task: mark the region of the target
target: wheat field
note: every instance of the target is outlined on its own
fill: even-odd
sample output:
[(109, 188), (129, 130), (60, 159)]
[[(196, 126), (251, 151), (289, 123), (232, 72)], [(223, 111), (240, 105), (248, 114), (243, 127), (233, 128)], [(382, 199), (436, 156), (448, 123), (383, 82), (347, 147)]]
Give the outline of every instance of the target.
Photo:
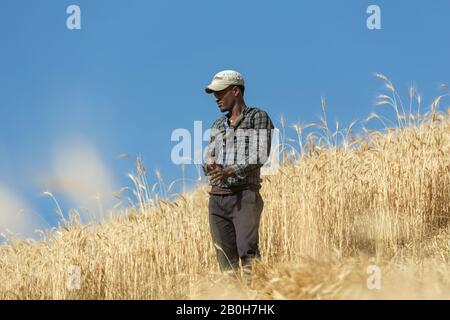
[[(323, 135), (310, 135), (304, 140), (302, 126), (293, 126), (298, 138), (298, 149), (283, 148), (283, 159), (277, 174), (263, 177), (261, 193), (265, 203), (260, 230), (261, 261), (255, 262), (251, 279), (232, 278), (219, 272), (208, 224), (208, 187), (201, 182), (195, 190), (183, 193), (174, 201), (151, 198), (142, 163), (138, 162), (138, 174), (132, 177), (136, 188), (137, 204), (103, 222), (82, 224), (75, 213), (56, 230), (46, 232), (42, 240), (12, 240), (0, 247), (0, 299), (395, 299), (450, 299), (450, 232), (448, 223), (450, 215), (450, 119), (448, 113), (437, 111), (443, 96), (433, 100), (429, 112), (420, 114), (421, 99), (412, 89), (408, 95), (417, 108), (417, 112), (405, 109), (392, 83), (384, 75), (376, 74), (383, 80), (390, 95), (379, 95), (379, 105), (395, 111), (395, 126), (387, 126), (385, 131), (365, 130), (364, 134), (352, 135), (351, 126), (341, 131), (343, 139), (337, 144), (337, 134), (329, 131), (325, 119), (315, 126), (322, 129)], [(372, 290), (368, 286), (368, 266), (377, 266), (381, 272), (381, 288)], [(73, 288), (69, 284), (73, 268), (79, 270), (79, 287)], [(371, 114), (367, 120), (385, 120), (377, 114)]]

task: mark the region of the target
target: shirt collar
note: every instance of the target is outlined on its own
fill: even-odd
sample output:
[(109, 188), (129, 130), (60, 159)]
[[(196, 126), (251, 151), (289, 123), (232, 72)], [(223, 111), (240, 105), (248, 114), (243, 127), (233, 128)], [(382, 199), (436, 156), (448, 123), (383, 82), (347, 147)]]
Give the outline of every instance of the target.
[[(251, 108), (246, 105), (245, 105), (241, 113), (236, 120), (236, 125), (240, 123), (241, 121), (241, 117), (242, 119), (245, 115), (250, 109)], [(231, 113), (229, 112), (223, 116), (226, 124), (228, 124), (228, 121), (231, 115)]]

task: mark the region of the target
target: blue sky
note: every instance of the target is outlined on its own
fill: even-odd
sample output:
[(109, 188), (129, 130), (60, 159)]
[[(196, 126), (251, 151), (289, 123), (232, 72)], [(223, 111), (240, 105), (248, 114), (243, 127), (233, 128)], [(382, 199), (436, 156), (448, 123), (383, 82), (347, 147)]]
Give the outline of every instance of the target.
[[(0, 6), (0, 185), (27, 202), (33, 212), (39, 213), (46, 226), (54, 226), (57, 220), (54, 205), (49, 198), (42, 197), (43, 185), (37, 182), (39, 176), (45, 176), (52, 172), (52, 156), (59, 147), (71, 148), (70, 142), (78, 139), (88, 142), (98, 153), (112, 174), (118, 186), (131, 185), (126, 175), (135, 167), (130, 159), (117, 158), (118, 153), (141, 154), (149, 173), (150, 185), (157, 180), (152, 173), (157, 167), (167, 183), (181, 177), (181, 168), (171, 163), (171, 150), (176, 143), (170, 140), (172, 131), (178, 128), (193, 130), (194, 120), (202, 120), (206, 129), (220, 114), (212, 96), (204, 94), (203, 89), (215, 73), (224, 69), (234, 69), (242, 72), (246, 80), (246, 104), (266, 109), (278, 127), (282, 114), (287, 124), (316, 122), (321, 112), (320, 97), (326, 96), (329, 120), (346, 125), (357, 119), (362, 119), (380, 108), (374, 105), (376, 95), (383, 90), (383, 84), (371, 74), (376, 71), (386, 74), (406, 97), (408, 85), (414, 84), (428, 106), (431, 99), (442, 92), (438, 85), (449, 82), (450, 33), (446, 19), (450, 8), (450, 2), (445, 0), (421, 1), (365, 1), (357, 0), (337, 1), (171, 1), (42, 0), (38, 1), (2, 0)], [(367, 7), (373, 3), (381, 7), (382, 30), (370, 30), (366, 28)], [(67, 30), (66, 25), (66, 7), (76, 3), (81, 9), (81, 30)], [(64, 212), (73, 205), (54, 189)], [(195, 178), (195, 170), (188, 168), (188, 177)]]

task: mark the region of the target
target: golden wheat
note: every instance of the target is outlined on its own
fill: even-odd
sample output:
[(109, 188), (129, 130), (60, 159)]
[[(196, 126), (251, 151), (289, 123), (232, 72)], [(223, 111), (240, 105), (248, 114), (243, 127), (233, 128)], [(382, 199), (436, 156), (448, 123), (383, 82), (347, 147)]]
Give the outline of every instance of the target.
[[(81, 225), (75, 213), (59, 229), (46, 232), (43, 240), (12, 240), (6, 245), (0, 246), (0, 299), (186, 299), (191, 298), (296, 299), (385, 298), (450, 298), (449, 240), (448, 222), (450, 215), (450, 120), (447, 115), (436, 111), (441, 98), (433, 102), (431, 112), (424, 116), (415, 115), (416, 122), (403, 120), (394, 86), (385, 76), (377, 74), (387, 85), (393, 96), (380, 95), (383, 104), (390, 104), (396, 113), (399, 125), (382, 132), (366, 130), (367, 135), (358, 137), (348, 134), (341, 145), (328, 130), (325, 113), (325, 99), (322, 99), (324, 140), (310, 134), (304, 143), (301, 137), (306, 127), (295, 126), (300, 149), (288, 155), (283, 145), (284, 161), (275, 175), (265, 176), (261, 192), (265, 203), (260, 231), (261, 261), (255, 264), (251, 281), (235, 280), (220, 274), (208, 228), (207, 187), (201, 183), (194, 192), (184, 192), (174, 201), (152, 199), (141, 160), (137, 161), (138, 175), (132, 177), (138, 204), (104, 222)], [(383, 270), (382, 290), (369, 290), (366, 285), (367, 276), (366, 267), (375, 263)], [(68, 287), (69, 270), (73, 265), (80, 270), (80, 289)], [(161, 174), (156, 170), (158, 181), (162, 185)], [(368, 120), (381, 118), (374, 113)]]

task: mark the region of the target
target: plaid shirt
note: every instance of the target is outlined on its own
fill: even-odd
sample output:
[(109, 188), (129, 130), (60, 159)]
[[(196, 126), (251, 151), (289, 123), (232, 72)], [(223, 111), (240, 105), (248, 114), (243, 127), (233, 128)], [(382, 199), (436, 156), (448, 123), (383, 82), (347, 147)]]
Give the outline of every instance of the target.
[[(228, 126), (229, 113), (215, 120), (211, 128), (211, 135), (209, 141), (207, 157), (206, 161), (203, 165), (203, 169), (205, 176), (207, 176), (206, 165), (214, 162), (223, 165), (224, 168), (228, 167), (232, 167), (236, 172), (233, 176), (229, 177), (226, 182), (222, 182), (215, 186), (224, 189), (252, 185), (261, 187), (260, 169), (267, 160), (270, 153), (271, 143), (271, 136), (274, 126), (268, 114), (264, 111), (258, 108), (250, 107), (245, 106), (242, 112), (236, 120), (234, 126)], [(214, 187), (210, 180), (209, 184)]]

